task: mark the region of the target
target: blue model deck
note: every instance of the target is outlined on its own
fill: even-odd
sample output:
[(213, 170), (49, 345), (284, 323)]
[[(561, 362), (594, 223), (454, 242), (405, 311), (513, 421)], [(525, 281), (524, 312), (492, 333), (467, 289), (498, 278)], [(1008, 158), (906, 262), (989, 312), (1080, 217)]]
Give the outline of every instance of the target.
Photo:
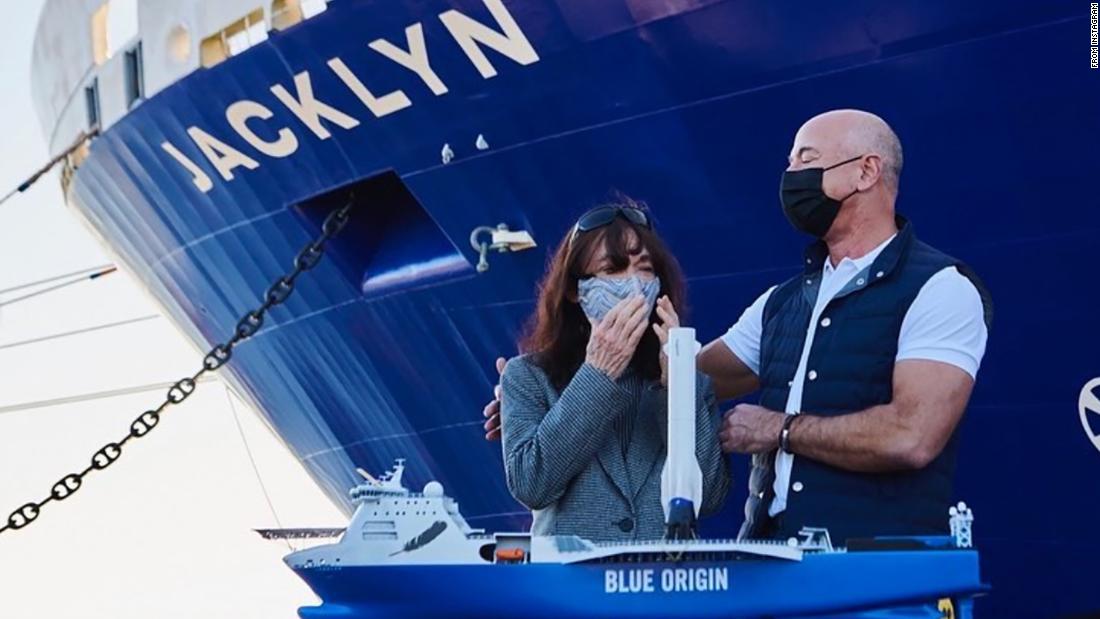
[[(725, 618), (782, 617), (793, 619), (939, 619), (940, 615), (927, 612), (940, 599), (953, 598), (954, 617), (969, 618), (970, 600), (956, 601), (984, 590), (977, 577), (977, 553), (969, 551), (878, 552), (807, 556), (800, 562), (754, 560), (576, 565), (392, 566), (374, 568), (330, 566), (296, 570), (326, 602), (322, 606), (301, 608), (302, 619), (358, 618), (501, 617), (552, 617), (601, 618), (620, 616), (659, 619), (680, 616)], [(608, 571), (622, 572), (624, 578), (649, 572), (653, 579), (635, 578), (636, 592), (610, 588)], [(698, 580), (692, 579), (697, 570), (702, 570)]]
[[(481, 0), (334, 0), (327, 11), (211, 69), (200, 70), (145, 101), (95, 141), (71, 188), (77, 206), (186, 333), (203, 347), (228, 337), (237, 319), (289, 265), (348, 186), (358, 186), (353, 219), (320, 266), (300, 280), (294, 298), (271, 313), (262, 332), (237, 350), (227, 372), (333, 500), (346, 507), (357, 466), (376, 471), (400, 455), (410, 457), (409, 479), (443, 481), (474, 526), (513, 530), (527, 518), (505, 489), (498, 444), (482, 440), (480, 411), (496, 379), (493, 358), (512, 354), (549, 252), (578, 214), (615, 188), (646, 201), (690, 280), (691, 323), (704, 341), (717, 336), (765, 289), (798, 271), (804, 238), (791, 230), (778, 208), (778, 182), (793, 134), (805, 119), (828, 108), (859, 107), (885, 116), (903, 140), (906, 162), (898, 205), (923, 239), (973, 265), (993, 293), (997, 318), (963, 430), (956, 491), (977, 513), (976, 541), (993, 595), (978, 604), (983, 617), (1043, 617), (1100, 610), (1092, 584), (1100, 545), (1088, 527), (1100, 519), (1100, 496), (1094, 490), (1100, 455), (1083, 433), (1076, 403), (1083, 384), (1100, 374), (1097, 271), (1100, 206), (1096, 193), (1100, 74), (1087, 71), (1088, 6), (1079, 2), (847, 2), (803, 4), (748, 0), (678, 2), (516, 0), (506, 5), (539, 57), (525, 66), (492, 50), (486, 56), (499, 75), (483, 78), (437, 16), (452, 7), (497, 29)], [(315, 97), (360, 121), (348, 130), (326, 121), (331, 138), (320, 139), (288, 111), (269, 88), (278, 83), (294, 93), (293, 75), (308, 70)], [(226, 122), (226, 107), (244, 97), (264, 104), (275, 116), (249, 124), (266, 141), (287, 126), (300, 143), (290, 157), (273, 159), (248, 146)], [(421, 23), (431, 64), (448, 91), (437, 96), (413, 73), (367, 47), (380, 37), (405, 48), (405, 28)], [(490, 255), (490, 271), (479, 276), (467, 238), (474, 227), (501, 223), (530, 232), (541, 245), (522, 253)], [(412, 105), (376, 119), (325, 63), (337, 56), (378, 96), (400, 87)], [(257, 161), (223, 180), (187, 135), (194, 125)], [(706, 523), (710, 534), (730, 536), (741, 521), (746, 464), (737, 459), (735, 488), (724, 513)], [(203, 169), (213, 187), (205, 193), (161, 146), (166, 140)], [(444, 143), (456, 154), (448, 165), (440, 160)], [(474, 147), (481, 134), (490, 148)]]

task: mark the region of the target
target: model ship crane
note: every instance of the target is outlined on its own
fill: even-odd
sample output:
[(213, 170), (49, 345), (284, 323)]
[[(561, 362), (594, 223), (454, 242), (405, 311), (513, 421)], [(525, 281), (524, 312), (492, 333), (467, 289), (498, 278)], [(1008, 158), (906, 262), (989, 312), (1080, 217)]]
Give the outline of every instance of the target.
[(960, 502), (949, 509), (949, 526), (952, 537), (955, 541), (956, 546), (960, 548), (969, 548), (973, 547), (973, 539), (972, 530), (974, 518), (972, 511), (965, 502)]
[(405, 490), (402, 484), (402, 480), (405, 468), (405, 458), (398, 458), (391, 469), (386, 471), (377, 478), (373, 476), (368, 472), (360, 467), (356, 469), (357, 473), (367, 481), (370, 487), (380, 490), (392, 490), (404, 492)]

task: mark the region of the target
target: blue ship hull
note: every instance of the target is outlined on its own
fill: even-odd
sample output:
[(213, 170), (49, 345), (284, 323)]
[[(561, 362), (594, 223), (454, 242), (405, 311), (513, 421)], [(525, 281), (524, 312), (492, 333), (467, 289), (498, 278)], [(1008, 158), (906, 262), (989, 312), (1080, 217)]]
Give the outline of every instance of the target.
[[(885, 552), (805, 557), (801, 563), (748, 560), (726, 562), (624, 563), (613, 565), (526, 565), (363, 567), (328, 567), (301, 569), (297, 572), (326, 601), (322, 606), (299, 609), (301, 619), (400, 619), (512, 617), (529, 619), (563, 617), (602, 619), (622, 616), (658, 619), (681, 616), (724, 618), (778, 617), (809, 619), (941, 619), (949, 607), (957, 619), (971, 618), (972, 596), (984, 590), (977, 578), (977, 553), (964, 551), (939, 552)], [(617, 572), (610, 580), (625, 579), (635, 587), (610, 585), (608, 571)], [(676, 579), (676, 571), (699, 576)]]
[[(1088, 6), (1069, 1), (780, 3), (763, 0), (606, 1), (516, 0), (506, 6), (538, 57), (521, 62), (492, 50), (484, 54), (497, 75), (486, 78), (438, 17), (451, 8), (500, 30), (480, 0), (334, 0), (327, 11), (211, 69), (199, 70), (144, 102), (97, 139), (70, 187), (78, 208), (189, 336), (204, 348), (229, 336), (238, 318), (286, 268), (351, 186), (358, 192), (351, 222), (286, 305), (275, 309), (258, 335), (237, 350), (226, 371), (332, 499), (347, 509), (355, 467), (379, 471), (397, 456), (410, 459), (409, 480), (440, 479), (475, 526), (504, 531), (525, 525), (527, 515), (506, 490), (498, 445), (482, 440), (480, 410), (496, 381), (493, 358), (513, 353), (549, 251), (579, 213), (614, 189), (647, 201), (689, 278), (692, 323), (703, 341), (719, 335), (760, 292), (797, 272), (804, 239), (789, 228), (778, 207), (777, 185), (794, 132), (805, 119), (826, 109), (858, 106), (890, 120), (907, 149), (899, 206), (923, 239), (973, 265), (995, 296), (996, 321), (968, 414), (963, 423), (956, 491), (977, 513), (976, 541), (994, 594), (977, 605), (981, 617), (1049, 617), (1100, 610), (1093, 584), (1100, 544), (1086, 527), (1100, 520), (1100, 455), (1083, 432), (1077, 401), (1083, 385), (1100, 374), (1097, 271), (1100, 210), (1096, 192), (1099, 74), (1087, 71)], [(324, 140), (287, 110), (270, 89), (278, 83), (295, 93), (294, 74), (308, 71), (315, 97), (359, 121), (351, 128), (324, 121)], [(225, 119), (228, 106), (244, 97), (264, 104), (275, 116), (249, 125), (266, 142), (286, 127), (299, 142), (290, 157), (265, 156), (244, 142)], [(524, 253), (491, 255), (489, 272), (478, 275), (468, 237), (474, 227), (501, 223), (530, 232), (541, 245)], [(445, 93), (367, 46), (380, 37), (406, 48), (406, 27), (420, 23), (433, 69)], [(377, 95), (401, 89), (410, 105), (377, 118), (326, 63), (337, 57)], [(255, 161), (222, 177), (198, 149), (187, 128), (197, 127)], [(740, 524), (747, 464), (735, 458), (736, 488), (724, 512), (703, 525), (710, 535), (730, 537)], [(202, 171), (200, 181), (162, 146), (168, 142)], [(447, 165), (440, 160), (444, 143), (455, 155)]]

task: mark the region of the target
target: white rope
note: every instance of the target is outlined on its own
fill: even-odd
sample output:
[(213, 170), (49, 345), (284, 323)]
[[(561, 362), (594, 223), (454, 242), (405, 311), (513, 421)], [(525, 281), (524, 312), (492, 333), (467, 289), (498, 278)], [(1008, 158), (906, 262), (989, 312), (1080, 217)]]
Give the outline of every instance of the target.
[[(255, 460), (249, 445), (234, 402), (235, 398), (228, 385), (223, 382), (225, 389), (227, 399), (237, 428), (245, 450), (265, 500), (270, 510), (276, 525), (279, 530), (284, 528), (281, 522), (269, 493), (263, 480), (258, 466)], [(289, 550), (294, 551), (295, 549), (287, 538), (283, 538)]]

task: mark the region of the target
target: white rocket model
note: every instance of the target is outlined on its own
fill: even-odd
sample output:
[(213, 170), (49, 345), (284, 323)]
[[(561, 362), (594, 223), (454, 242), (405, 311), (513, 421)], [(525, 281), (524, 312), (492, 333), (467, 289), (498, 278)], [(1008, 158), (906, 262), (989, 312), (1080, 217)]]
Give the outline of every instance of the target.
[(667, 411), (667, 455), (661, 479), (662, 487), (661, 501), (664, 507), (669, 537), (680, 538), (692, 536), (695, 523), (702, 500), (702, 474), (696, 455), (696, 356), (700, 348), (693, 328), (671, 328), (665, 350), (667, 357), (668, 402)]

